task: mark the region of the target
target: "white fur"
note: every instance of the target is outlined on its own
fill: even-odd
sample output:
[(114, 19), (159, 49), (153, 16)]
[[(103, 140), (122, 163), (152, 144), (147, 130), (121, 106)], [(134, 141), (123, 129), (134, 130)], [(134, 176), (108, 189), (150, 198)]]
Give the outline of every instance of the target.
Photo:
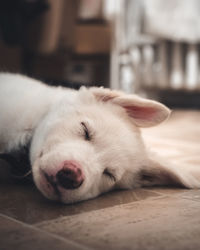
[[(168, 184), (176, 184), (188, 187), (199, 187), (200, 183), (198, 178), (184, 168), (179, 170), (155, 160), (150, 158), (141, 138), (139, 127), (153, 126), (165, 120), (169, 114), (169, 110), (163, 105), (157, 102), (143, 99), (133, 95), (126, 95), (120, 92), (101, 88), (82, 88), (78, 91), (57, 87), (50, 87), (36, 80), (17, 74), (1, 73), (0, 78), (0, 152), (10, 152), (25, 144), (31, 139), (30, 159), (35, 183), (38, 188), (47, 198), (55, 200), (59, 199), (65, 203), (74, 202), (91, 198), (115, 188), (130, 188), (144, 186)], [(43, 170), (54, 177), (59, 170), (59, 166), (66, 160), (79, 162), (85, 177), (83, 184), (77, 189), (65, 189), (58, 186), (60, 194), (59, 198), (42, 174)], [(84, 132), (80, 122), (85, 123), (89, 129), (92, 140), (88, 141), (84, 139)], [(115, 180), (102, 173), (107, 169), (115, 176)]]

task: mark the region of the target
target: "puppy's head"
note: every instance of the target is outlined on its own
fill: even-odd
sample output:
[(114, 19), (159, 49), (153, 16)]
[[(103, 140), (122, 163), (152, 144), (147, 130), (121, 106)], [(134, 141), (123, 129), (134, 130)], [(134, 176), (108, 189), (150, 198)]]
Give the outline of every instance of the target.
[(168, 170), (159, 167), (148, 157), (140, 135), (139, 127), (148, 127), (156, 125), (165, 120), (168, 116), (170, 112), (168, 108), (157, 102), (140, 98), (136, 96), (101, 88), (93, 88), (87, 89), (83, 88), (72, 97), (74, 98), (64, 97), (59, 103), (58, 102), (46, 116), (36, 130), (31, 147), (31, 160), (33, 171), (34, 180), (38, 188), (47, 198), (68, 203), (79, 201), (95, 197), (100, 194), (116, 188), (130, 188), (172, 182), (176, 182), (176, 177)]

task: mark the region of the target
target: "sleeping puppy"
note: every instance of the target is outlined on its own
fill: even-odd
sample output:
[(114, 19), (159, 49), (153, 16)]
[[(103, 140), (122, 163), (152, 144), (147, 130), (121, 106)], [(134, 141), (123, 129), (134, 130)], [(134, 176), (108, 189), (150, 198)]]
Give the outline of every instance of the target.
[(127, 189), (145, 186), (162, 185), (177, 185), (192, 188), (200, 187), (200, 183), (195, 174), (183, 167), (177, 168), (160, 160), (156, 160), (145, 146), (140, 135), (140, 127), (150, 127), (158, 124), (165, 120), (170, 114), (169, 109), (160, 103), (151, 100), (147, 100), (134, 95), (127, 95), (121, 92), (100, 88), (88, 88), (83, 87), (78, 91), (60, 87), (50, 87), (36, 80), (17, 74), (1, 73), (0, 78), (0, 152), (8, 154), (18, 150), (29, 145), (29, 157), (34, 181), (37, 187), (48, 199), (60, 201), (64, 203), (70, 203), (93, 198), (104, 192), (115, 189)]

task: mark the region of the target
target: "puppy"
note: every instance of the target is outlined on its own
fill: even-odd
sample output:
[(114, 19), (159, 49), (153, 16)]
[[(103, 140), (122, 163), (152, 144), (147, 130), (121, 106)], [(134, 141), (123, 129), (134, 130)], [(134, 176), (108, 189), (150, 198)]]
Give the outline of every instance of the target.
[(160, 103), (151, 100), (147, 100), (134, 95), (127, 95), (121, 92), (100, 88), (88, 88), (83, 87), (78, 91), (60, 87), (50, 87), (41, 82), (18, 74), (2, 73), (0, 77), (0, 153), (11, 153), (29, 144), (29, 155), (34, 181), (37, 187), (48, 199), (60, 201), (64, 203), (70, 203), (93, 198), (104, 192), (115, 189), (127, 189), (145, 186), (162, 185), (177, 185), (192, 188), (200, 187), (200, 182), (194, 172), (185, 168), (175, 168), (171, 165), (154, 159), (145, 147), (140, 134), (140, 127), (149, 127), (159, 124), (169, 116), (170, 110)]

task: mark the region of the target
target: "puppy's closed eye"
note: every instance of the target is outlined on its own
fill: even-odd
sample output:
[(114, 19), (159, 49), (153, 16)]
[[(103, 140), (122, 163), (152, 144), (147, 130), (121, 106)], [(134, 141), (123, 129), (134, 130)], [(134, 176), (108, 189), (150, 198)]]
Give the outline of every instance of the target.
[(103, 173), (103, 175), (107, 176), (109, 178), (113, 181), (116, 182), (116, 178), (112, 172), (111, 174), (111, 171), (107, 169), (105, 169)]
[(91, 134), (87, 126), (84, 122), (81, 122), (81, 125), (83, 129), (84, 135), (84, 139), (88, 141), (92, 140), (91, 139)]

